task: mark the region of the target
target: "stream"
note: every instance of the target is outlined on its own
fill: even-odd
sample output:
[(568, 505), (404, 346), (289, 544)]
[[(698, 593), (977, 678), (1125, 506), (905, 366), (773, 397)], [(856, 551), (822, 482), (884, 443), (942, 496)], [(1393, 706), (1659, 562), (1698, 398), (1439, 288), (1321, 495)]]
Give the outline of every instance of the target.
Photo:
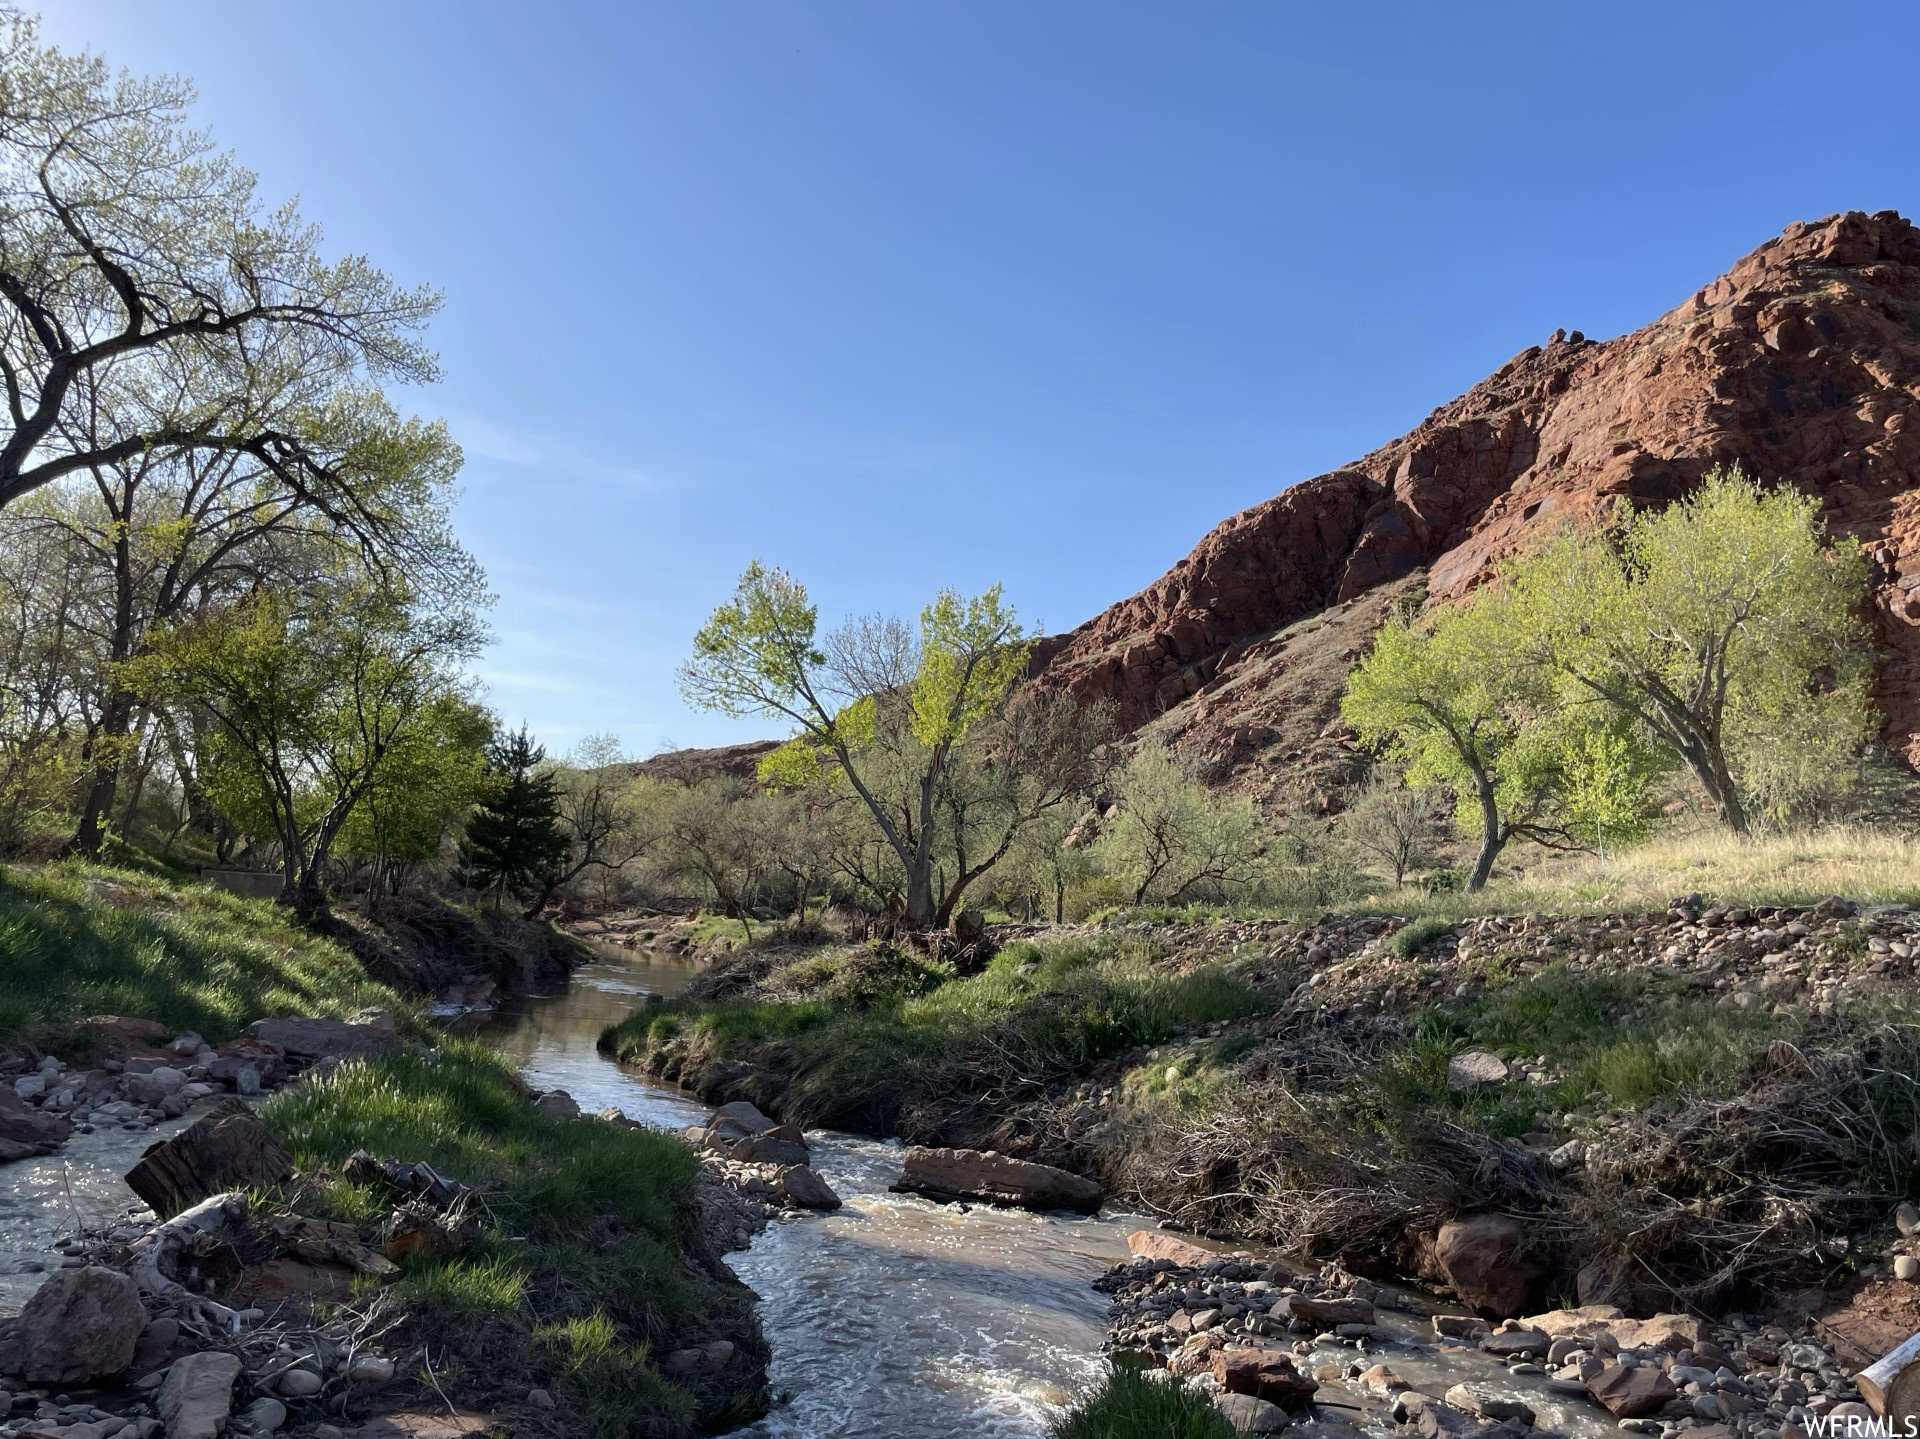
[[(892, 1439), (911, 1434), (967, 1434), (989, 1439), (1039, 1439), (1054, 1408), (1098, 1377), (1107, 1301), (1089, 1285), (1127, 1252), (1126, 1235), (1144, 1222), (1137, 1217), (1072, 1218), (977, 1206), (966, 1211), (888, 1192), (900, 1171), (899, 1145), (832, 1132), (809, 1133), (814, 1167), (845, 1201), (839, 1212), (779, 1219), (728, 1262), (762, 1300), (758, 1315), (773, 1352), (769, 1378), (776, 1404), (768, 1417), (738, 1433), (758, 1439)], [(476, 1033), (520, 1065), (535, 1086), (565, 1088), (587, 1113), (612, 1105), (636, 1120), (674, 1130), (707, 1119), (709, 1107), (619, 1067), (595, 1051), (600, 1031), (645, 1004), (647, 994), (676, 994), (699, 970), (649, 953), (600, 944), (596, 961), (580, 968), (560, 995), (509, 1000), (481, 1023)]]

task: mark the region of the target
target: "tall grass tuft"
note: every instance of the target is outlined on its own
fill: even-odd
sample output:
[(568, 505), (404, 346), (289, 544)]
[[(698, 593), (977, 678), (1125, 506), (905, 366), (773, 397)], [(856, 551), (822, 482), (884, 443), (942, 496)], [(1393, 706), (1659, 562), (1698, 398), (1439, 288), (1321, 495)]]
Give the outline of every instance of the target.
[(1151, 1377), (1139, 1369), (1113, 1365), (1101, 1386), (1053, 1421), (1049, 1428), (1050, 1439), (1235, 1439), (1236, 1431), (1205, 1394), (1180, 1382)]

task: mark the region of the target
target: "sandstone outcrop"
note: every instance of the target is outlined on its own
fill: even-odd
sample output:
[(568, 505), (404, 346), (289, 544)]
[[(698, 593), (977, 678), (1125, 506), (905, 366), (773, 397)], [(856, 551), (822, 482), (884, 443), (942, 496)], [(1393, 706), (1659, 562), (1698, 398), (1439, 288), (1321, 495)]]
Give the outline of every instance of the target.
[(1279, 765), (1336, 776), (1343, 758), (1336, 703), (1347, 672), (1393, 604), (1424, 584), (1427, 604), (1464, 596), (1505, 556), (1564, 522), (1585, 523), (1679, 498), (1715, 462), (1739, 461), (1760, 478), (1786, 480), (1821, 498), (1831, 527), (1861, 539), (1873, 564), (1872, 622), (1881, 651), (1879, 690), (1887, 743), (1911, 763), (1920, 763), (1920, 230), (1896, 213), (1851, 213), (1792, 226), (1646, 328), (1602, 343), (1562, 333), (1524, 352), (1406, 435), (1345, 467), (1303, 482), (1225, 521), (1159, 581), (1036, 651), (1040, 685), (1119, 703), (1126, 722), (1197, 753), (1221, 782)]

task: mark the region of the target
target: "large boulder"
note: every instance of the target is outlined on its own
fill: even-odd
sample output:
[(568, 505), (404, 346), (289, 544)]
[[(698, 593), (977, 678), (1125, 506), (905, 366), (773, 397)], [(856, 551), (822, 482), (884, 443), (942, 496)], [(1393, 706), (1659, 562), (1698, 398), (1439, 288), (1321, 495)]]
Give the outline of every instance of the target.
[(365, 1010), (345, 1021), (315, 1018), (272, 1018), (256, 1021), (246, 1030), (250, 1037), (273, 1046), (292, 1059), (308, 1062), (324, 1058), (357, 1058), (383, 1054), (400, 1044), (400, 1036), (389, 1012), (382, 1010)]
[(1517, 1316), (1527, 1308), (1541, 1274), (1540, 1262), (1530, 1251), (1528, 1231), (1521, 1222), (1505, 1215), (1483, 1214), (1450, 1221), (1442, 1226), (1433, 1244), (1433, 1259), (1460, 1300), (1479, 1312), (1499, 1319)]
[(1276, 1302), (1271, 1311), (1273, 1317), (1286, 1321), (1298, 1321), (1318, 1331), (1329, 1330), (1344, 1324), (1373, 1325), (1376, 1319), (1375, 1306), (1370, 1301), (1349, 1297), (1311, 1297), (1303, 1295), (1290, 1295)]
[(802, 1207), (829, 1209), (841, 1207), (842, 1201), (835, 1191), (806, 1164), (797, 1164), (784, 1167), (777, 1176), (776, 1185), (781, 1195), (792, 1203)]
[(136, 1282), (124, 1273), (98, 1266), (57, 1270), (29, 1299), (19, 1319), (17, 1372), (34, 1384), (65, 1385), (117, 1375), (129, 1366), (147, 1319)]
[(1316, 1380), (1300, 1373), (1289, 1352), (1276, 1346), (1218, 1350), (1212, 1356), (1211, 1373), (1226, 1392), (1251, 1395), (1272, 1403), (1287, 1403), (1309, 1398), (1319, 1387)]
[(748, 1136), (733, 1144), (726, 1152), (728, 1158), (745, 1163), (768, 1163), (786, 1166), (804, 1166), (810, 1163), (810, 1151), (804, 1143), (777, 1138), (771, 1132)]
[(1677, 1396), (1678, 1391), (1671, 1378), (1659, 1368), (1649, 1365), (1627, 1366), (1616, 1364), (1603, 1369), (1586, 1381), (1588, 1389), (1617, 1419), (1641, 1418), (1657, 1412)]
[(778, 1127), (775, 1122), (747, 1101), (732, 1101), (717, 1108), (710, 1117), (709, 1128), (722, 1129), (729, 1125), (737, 1126), (746, 1135), (760, 1134)]
[(892, 1188), (945, 1201), (969, 1200), (1041, 1210), (1063, 1209), (1092, 1214), (1100, 1205), (1102, 1190), (1096, 1182), (1052, 1166), (1017, 1159), (992, 1151), (914, 1146), (905, 1153), (902, 1177)]
[(167, 1439), (215, 1439), (223, 1430), (231, 1413), (233, 1387), (243, 1368), (239, 1356), (223, 1352), (204, 1352), (184, 1356), (174, 1363), (160, 1389), (156, 1407), (166, 1426)]

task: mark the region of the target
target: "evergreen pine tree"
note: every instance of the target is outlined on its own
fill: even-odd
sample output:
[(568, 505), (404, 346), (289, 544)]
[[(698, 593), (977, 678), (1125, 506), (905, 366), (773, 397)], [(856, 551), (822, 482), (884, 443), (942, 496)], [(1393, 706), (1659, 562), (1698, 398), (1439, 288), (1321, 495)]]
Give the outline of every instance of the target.
[(551, 773), (538, 772), (545, 759), (545, 750), (533, 742), (524, 726), (516, 733), (500, 735), (489, 745), (489, 764), (493, 774), (489, 792), (469, 820), (459, 852), (464, 882), (479, 890), (492, 890), (496, 912), (506, 894), (537, 891), (552, 883), (564, 867), (572, 845), (561, 824), (556, 779)]

